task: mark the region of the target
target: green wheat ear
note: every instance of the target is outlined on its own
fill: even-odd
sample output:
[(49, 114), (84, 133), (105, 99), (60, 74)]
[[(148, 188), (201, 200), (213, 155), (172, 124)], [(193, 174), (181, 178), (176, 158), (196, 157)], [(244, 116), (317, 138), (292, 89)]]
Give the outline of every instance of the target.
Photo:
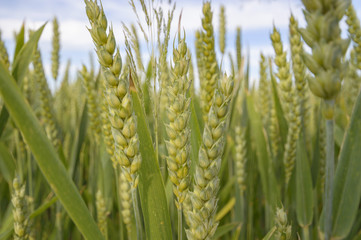
[(288, 62), (287, 63), (286, 51), (283, 50), (283, 46), (280, 34), (278, 30), (274, 27), (273, 32), (271, 35), (272, 44), (276, 54), (275, 63), (278, 68), (278, 73), (276, 74), (280, 81), (280, 84), (279, 84), (284, 102), (284, 111), (289, 124), (288, 128), (287, 137), (283, 158), (284, 167), (285, 173), (285, 182), (287, 186), (291, 178), (292, 173), (294, 168), (296, 155), (296, 146), (299, 133), (301, 126), (301, 115), (300, 111), (299, 98), (297, 94), (295, 93), (295, 89), (292, 85), (292, 76), (290, 72), (290, 66)]
[(186, 231), (188, 239), (212, 239), (219, 223), (215, 219), (217, 207), (217, 195), (219, 188), (220, 181), (218, 175), (221, 164), (221, 157), (224, 149), (225, 141), (224, 135), (226, 128), (229, 104), (232, 96), (233, 88), (233, 78), (224, 76), (219, 84), (220, 86), (215, 92), (211, 107), (208, 116), (208, 120), (205, 125), (203, 133), (203, 138), (198, 157), (199, 161), (196, 167), (194, 189), (190, 194), (190, 199), (192, 203), (192, 210), (187, 212), (189, 227)]
[(96, 194), (96, 202), (97, 220), (98, 226), (103, 235), (103, 236), (107, 237), (107, 224), (108, 212), (106, 207), (106, 203), (102, 193), (99, 189)]
[(358, 69), (361, 69), (361, 30), (360, 21), (357, 16), (356, 12), (353, 5), (351, 3), (348, 9), (347, 8), (346, 15), (347, 17), (346, 22), (348, 26), (348, 31), (350, 34), (351, 38), (355, 44), (354, 47), (356, 55), (356, 60), (357, 64), (356, 65)]
[[(307, 27), (299, 30), (303, 39), (312, 50), (312, 54), (304, 53), (303, 58), (305, 64), (314, 76), (308, 76), (308, 81), (311, 92), (315, 95), (326, 100), (334, 100), (340, 91), (341, 87), (341, 81), (346, 71), (346, 67), (341, 60), (347, 50), (349, 43), (349, 39), (342, 39), (340, 36), (341, 31), (339, 26), (339, 22), (346, 11), (350, 2), (349, 0), (334, 0), (330, 3), (320, 3), (318, 9), (315, 9), (311, 1), (302, 0), (306, 9), (305, 13), (306, 15)], [(331, 118), (331, 114), (333, 117), (333, 111), (327, 113), (327, 118)]]
[(81, 75), (83, 80), (87, 95), (87, 103), (89, 107), (89, 111), (88, 112), (90, 120), (90, 127), (94, 134), (96, 143), (100, 143), (100, 134), (101, 130), (100, 121), (100, 111), (98, 105), (98, 99), (96, 91), (95, 82), (91, 75), (88, 71), (84, 64), (80, 73)]
[(45, 131), (48, 137), (51, 141), (56, 150), (59, 146), (60, 142), (58, 138), (59, 133), (57, 128), (53, 111), (52, 103), (53, 101), (51, 93), (45, 75), (41, 58), (41, 54), (39, 49), (36, 49), (33, 55), (33, 62), (36, 80), (40, 92), (41, 108), (42, 112), (41, 113), (42, 119), (44, 122)]
[(53, 22), (53, 32), (52, 45), (53, 49), (51, 53), (51, 63), (52, 63), (51, 67), (52, 73), (52, 77), (56, 80), (58, 76), (59, 67), (60, 57), (60, 39), (59, 26), (58, 21), (56, 17), (54, 17)]
[(284, 101), (283, 107), (284, 111), (289, 118), (290, 113), (289, 109), (292, 104), (293, 99), (292, 82), (292, 77), (290, 73), (290, 65), (287, 59), (287, 53), (288, 52), (284, 51), (283, 44), (281, 40), (281, 35), (274, 25), (273, 32), (270, 37), (271, 38), (273, 47), (276, 55), (274, 61), (277, 67), (278, 67), (278, 71), (276, 75), (280, 79), (279, 88), (280, 86), (282, 100)]
[(246, 170), (247, 156), (246, 135), (246, 129), (242, 127), (238, 126), (237, 126), (235, 130), (236, 135), (235, 136), (235, 144), (236, 142), (235, 148), (236, 152), (235, 157), (235, 162), (236, 170), (235, 168), (237, 180), (241, 193), (241, 195), (245, 192), (246, 188)]
[(223, 56), (225, 54), (226, 42), (226, 19), (225, 12), (225, 8), (223, 5), (220, 7), (219, 26), (219, 44), (220, 50)]
[(141, 162), (141, 157), (139, 151), (139, 140), (136, 131), (136, 118), (133, 109), (127, 76), (120, 75), (122, 67), (122, 60), (118, 49), (116, 49), (116, 42), (112, 28), (107, 31), (107, 20), (102, 8), (98, 6), (96, 2), (86, 0), (86, 12), (90, 22), (91, 26), (89, 30), (95, 44), (99, 62), (102, 67), (104, 75), (106, 89), (105, 90), (105, 97), (107, 101), (109, 109), (109, 120), (111, 123), (113, 139), (114, 139), (115, 153), (114, 157), (116, 162), (122, 166), (125, 171), (127, 179), (135, 189), (139, 181), (138, 172)]
[(122, 209), (121, 208), (121, 212), (123, 223), (125, 224), (127, 231), (129, 237), (132, 231), (132, 215), (133, 217), (132, 211), (133, 213), (132, 204), (131, 187), (128, 181), (127, 180), (125, 173), (121, 170), (119, 174), (119, 180), (118, 178), (119, 184), (119, 189), (120, 187), (119, 196), (120, 200)]
[(16, 177), (13, 181), (13, 190), (12, 197), (11, 201), (13, 206), (14, 230), (14, 234), (13, 236), (15, 240), (24, 240), (28, 239), (28, 229), (27, 231), (28, 223), (28, 211), (27, 202), (25, 196), (25, 184), (21, 185), (20, 180)]
[(202, 74), (203, 79), (201, 81), (201, 104), (203, 112), (203, 117), (206, 123), (208, 119), (208, 114), (210, 110), (211, 105), (215, 90), (217, 86), (217, 82), (220, 76), (219, 71), (215, 50), (215, 46), (214, 31), (212, 23), (213, 14), (210, 1), (203, 4), (203, 14), (202, 23), (203, 31), (201, 35), (202, 43), (201, 45), (203, 62), (204, 66), (204, 71)]
[(282, 206), (282, 208), (277, 208), (275, 219), (276, 227), (275, 239), (280, 240), (290, 240), (292, 231), (291, 225), (289, 225), (287, 219), (287, 215), (285, 211)]
[(176, 197), (176, 205), (178, 209), (182, 208), (182, 203), (184, 200), (188, 190), (189, 182), (189, 173), (190, 163), (189, 159), (190, 149), (190, 131), (189, 127), (190, 109), (190, 97), (186, 97), (190, 86), (190, 82), (187, 77), (189, 66), (189, 60), (187, 56), (187, 46), (185, 42), (185, 38), (179, 40), (178, 48), (173, 50), (173, 59), (174, 65), (172, 68), (170, 82), (168, 89), (168, 96), (169, 102), (167, 114), (169, 122), (166, 129), (169, 140), (165, 142), (168, 150), (167, 164), (169, 172), (169, 177), (173, 184), (173, 191)]
[(262, 53), (261, 52), (260, 69), (260, 73), (259, 71), (260, 76), (259, 85), (259, 89), (260, 109), (261, 109), (260, 113), (261, 113), (264, 126), (267, 127), (270, 121), (270, 104), (271, 100), (270, 91), (270, 86), (268, 78), (267, 69), (267, 64), (266, 59)]
[(236, 56), (237, 68), (237, 72), (240, 73), (242, 66), (242, 48), (241, 39), (242, 37), (241, 32), (241, 28), (239, 27), (237, 27), (236, 32)]
[(10, 66), (9, 58), (7, 50), (4, 43), (2, 39), (2, 35), (0, 30), (0, 62), (1, 62), (6, 66), (7, 70)]

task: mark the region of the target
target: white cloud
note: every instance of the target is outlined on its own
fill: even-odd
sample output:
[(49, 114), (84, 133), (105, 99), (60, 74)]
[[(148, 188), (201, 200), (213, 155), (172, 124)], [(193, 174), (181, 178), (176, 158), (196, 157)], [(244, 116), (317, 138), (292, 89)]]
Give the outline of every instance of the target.
[[(55, 14), (59, 16), (61, 36), (61, 49), (66, 57), (74, 58), (73, 64), (77, 66), (82, 62), (88, 62), (88, 52), (93, 50), (94, 46), (86, 28), (89, 24), (85, 12), (85, 5), (83, 1), (63, 0), (44, 2), (40, 0), (23, 1), (15, 0), (15, 5), (2, 6), (0, 10), (0, 28), (2, 32), (2, 36), (6, 41), (7, 46), (13, 46), (13, 32), (19, 30), (25, 18), (26, 26), (33, 29), (40, 27), (45, 21), (49, 21), (40, 40), (41, 47), (44, 52), (44, 61), (47, 67), (50, 59), (49, 54), (51, 47), (52, 30), (51, 19)], [(249, 45), (251, 61), (251, 79), (258, 77), (259, 54), (261, 50), (266, 55), (273, 54), (272, 44), (268, 37), (274, 23), (281, 31), (287, 30), (291, 10), (299, 21), (301, 26), (305, 25), (302, 9), (301, 0), (250, 0), (238, 1), (230, 0), (226, 1), (212, 0), (213, 18), (216, 34), (218, 26), (220, 5), (224, 4), (226, 8), (227, 26), (228, 35), (227, 50), (234, 52), (234, 31), (237, 26), (241, 26), (245, 34), (255, 34), (247, 39), (253, 39), (261, 33), (263, 34), (256, 43), (249, 40), (243, 42)], [(172, 40), (178, 27), (178, 18), (182, 10), (182, 28), (186, 29), (189, 46), (194, 53), (192, 38), (195, 30), (201, 28), (202, 6), (202, 1), (183, 1), (176, 1), (177, 5), (172, 25), (171, 40)], [(122, 32), (121, 21), (127, 24), (136, 23), (137, 19), (127, 0), (103, 0), (102, 3), (109, 23), (112, 23), (117, 41), (124, 53), (124, 37)], [(148, 50), (140, 30), (138, 30), (138, 35), (141, 41), (142, 54), (145, 56), (149, 55), (150, 50)], [(167, 2), (163, 0), (163, 3), (154, 2), (156, 8), (162, 6), (165, 19), (167, 16), (167, 11), (170, 7)], [(138, 1), (135, 0), (142, 26), (145, 26), (144, 15)], [(361, 16), (361, 6), (360, 1), (354, 1), (355, 6), (358, 16)], [(286, 44), (286, 34), (282, 35)], [(225, 57), (225, 66), (229, 58)], [(340, 25), (345, 29), (345, 22)], [(244, 48), (244, 54), (248, 51)], [(65, 63), (65, 57), (61, 59)]]

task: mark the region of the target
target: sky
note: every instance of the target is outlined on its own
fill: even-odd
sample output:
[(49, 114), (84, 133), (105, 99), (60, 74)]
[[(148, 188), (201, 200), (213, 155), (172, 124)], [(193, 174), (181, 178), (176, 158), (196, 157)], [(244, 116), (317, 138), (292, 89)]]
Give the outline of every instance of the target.
[[(48, 21), (40, 41), (40, 46), (47, 78), (51, 79), (50, 69), (51, 64), (50, 60), (52, 29), (51, 21), (55, 15), (59, 20), (61, 39), (60, 80), (63, 74), (67, 60), (71, 60), (71, 72), (73, 76), (83, 63), (89, 66), (90, 52), (95, 57), (93, 44), (89, 33), (86, 28), (89, 24), (85, 12), (85, 4), (83, 0), (0, 0), (0, 29), (11, 59), (14, 51), (14, 31), (18, 31), (24, 21), (27, 28), (35, 29)], [(306, 24), (303, 16), (301, 0), (212, 0), (213, 22), (215, 28), (217, 56), (218, 60), (222, 60), (218, 45), (218, 27), (220, 6), (225, 5), (227, 34), (226, 45), (226, 51), (235, 56), (235, 33), (238, 26), (242, 29), (243, 54), (250, 56), (251, 79), (257, 82), (259, 67), (259, 57), (261, 52), (269, 57), (274, 53), (269, 36), (274, 25), (280, 30), (284, 45), (288, 50), (288, 24), (291, 11), (298, 21), (301, 27)], [(186, 31), (186, 42), (195, 56), (194, 43), (194, 32), (201, 28), (202, 8), (203, 0), (177, 0), (171, 32), (171, 44), (176, 34), (180, 12), (182, 11), (181, 27)], [(102, 2), (108, 22), (112, 24), (117, 42), (124, 59), (124, 37), (122, 27), (122, 22), (127, 25), (138, 22), (136, 16), (127, 0), (103, 0)], [(143, 59), (149, 58), (151, 46), (145, 42), (142, 33), (138, 31), (141, 42), (141, 48)], [(157, 8), (163, 7), (165, 17), (170, 6), (167, 0), (154, 0), (153, 7)], [(353, 0), (358, 16), (361, 17), (361, 1)], [(139, 6), (139, 16), (141, 23), (145, 26), (144, 16)], [(343, 35), (347, 36), (346, 26), (343, 20), (341, 24)], [(224, 60), (224, 70), (229, 71), (228, 56)], [(54, 88), (53, 80), (49, 80), (50, 85)], [(137, 6), (139, 1), (134, 0)]]

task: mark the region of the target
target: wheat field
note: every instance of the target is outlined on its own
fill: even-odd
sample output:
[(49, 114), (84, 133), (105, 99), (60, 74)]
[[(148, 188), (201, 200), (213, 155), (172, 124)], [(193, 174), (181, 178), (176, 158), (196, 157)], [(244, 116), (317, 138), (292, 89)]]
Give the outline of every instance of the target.
[[(352, 0), (302, 0), (305, 26), (301, 26), (294, 15), (289, 15), (288, 36), (282, 36), (276, 24), (269, 31), (269, 44), (274, 49), (271, 55), (260, 53), (257, 81), (250, 80), (250, 59), (242, 45), (241, 28), (237, 28), (233, 46), (228, 46), (227, 5), (221, 6), (217, 16), (211, 2), (204, 1), (200, 10), (202, 26), (190, 38), (182, 26), (182, 17), (174, 14), (176, 3), (169, 9), (153, 8), (152, 1), (130, 0), (129, 4), (139, 21), (134, 24), (121, 24), (123, 37), (114, 33), (115, 26), (104, 9), (108, 1), (84, 0), (82, 13), (87, 19), (88, 38), (92, 40), (94, 59), (77, 70), (76, 76), (70, 75), (71, 63), (67, 64), (64, 73), (60, 73), (61, 44), (61, 22), (55, 17), (37, 29), (29, 29), (24, 25), (15, 33), (15, 50), (7, 48), (0, 34), (0, 239), (130, 239), (145, 240), (172, 239), (209, 240), (213, 239), (282, 240), (298, 239), (361, 240), (361, 27)], [(38, 43), (46, 26), (52, 28), (51, 75), (45, 73), (42, 52)], [(151, 55), (145, 60), (139, 39), (144, 39), (150, 48)], [(178, 26), (175, 36), (171, 35), (173, 21)], [(51, 81), (57, 82), (54, 90), (48, 85)], [(139, 14), (146, 16), (144, 22), (139, 20)], [(346, 24), (346, 29), (340, 27), (343, 20)], [(8, 56), (14, 50), (13, 59)]]

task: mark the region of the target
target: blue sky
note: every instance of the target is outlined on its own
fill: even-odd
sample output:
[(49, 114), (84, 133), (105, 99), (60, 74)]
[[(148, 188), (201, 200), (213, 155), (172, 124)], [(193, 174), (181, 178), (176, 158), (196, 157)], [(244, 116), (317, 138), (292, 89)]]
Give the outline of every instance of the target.
[[(85, 5), (83, 0), (0, 0), (0, 28), (2, 32), (2, 36), (11, 56), (14, 48), (13, 32), (18, 30), (25, 19), (27, 28), (37, 28), (49, 20), (40, 42), (46, 72), (50, 79), (50, 59), (52, 30), (51, 21), (53, 17), (57, 16), (60, 22), (61, 40), (61, 73), (64, 69), (68, 58), (72, 63), (72, 72), (74, 77), (76, 69), (80, 67), (82, 63), (89, 64), (89, 52), (92, 52), (94, 47), (89, 34), (86, 29), (88, 23), (85, 12)], [(302, 4), (300, 0), (228, 0), (224, 1), (212, 0), (212, 9), (214, 10), (213, 21), (215, 28), (218, 28), (219, 7), (222, 3), (226, 8), (227, 24), (227, 43), (226, 50), (234, 55), (235, 37), (235, 30), (238, 25), (242, 30), (244, 53), (249, 50), (251, 61), (251, 78), (257, 80), (259, 55), (261, 51), (267, 55), (274, 54), (269, 36), (274, 23), (278, 29), (280, 29), (285, 46), (288, 47), (288, 21), (291, 11), (303, 27), (305, 23), (302, 12)], [(202, 7), (203, 0), (178, 0), (171, 34), (171, 40), (175, 35), (180, 11), (183, 10), (182, 25), (186, 31), (188, 44), (194, 53), (194, 32), (201, 27)], [(136, 18), (127, 0), (103, 0), (102, 2), (108, 19), (113, 25), (119, 48), (124, 49), (124, 40), (121, 23), (129, 24), (136, 22)], [(148, 57), (150, 50), (143, 39), (141, 46), (144, 59)], [(154, 6), (169, 9), (168, 0), (163, 0), (163, 4), (155, 0)], [(359, 17), (361, 15), (361, 0), (353, 1)], [(228, 60), (225, 59), (224, 66), (227, 71)], [(142, 22), (144, 17), (140, 12), (140, 18)], [(345, 29), (345, 23), (342, 23), (342, 28)], [(220, 52), (216, 57), (221, 58)], [(138, 31), (139, 37), (143, 35)]]

